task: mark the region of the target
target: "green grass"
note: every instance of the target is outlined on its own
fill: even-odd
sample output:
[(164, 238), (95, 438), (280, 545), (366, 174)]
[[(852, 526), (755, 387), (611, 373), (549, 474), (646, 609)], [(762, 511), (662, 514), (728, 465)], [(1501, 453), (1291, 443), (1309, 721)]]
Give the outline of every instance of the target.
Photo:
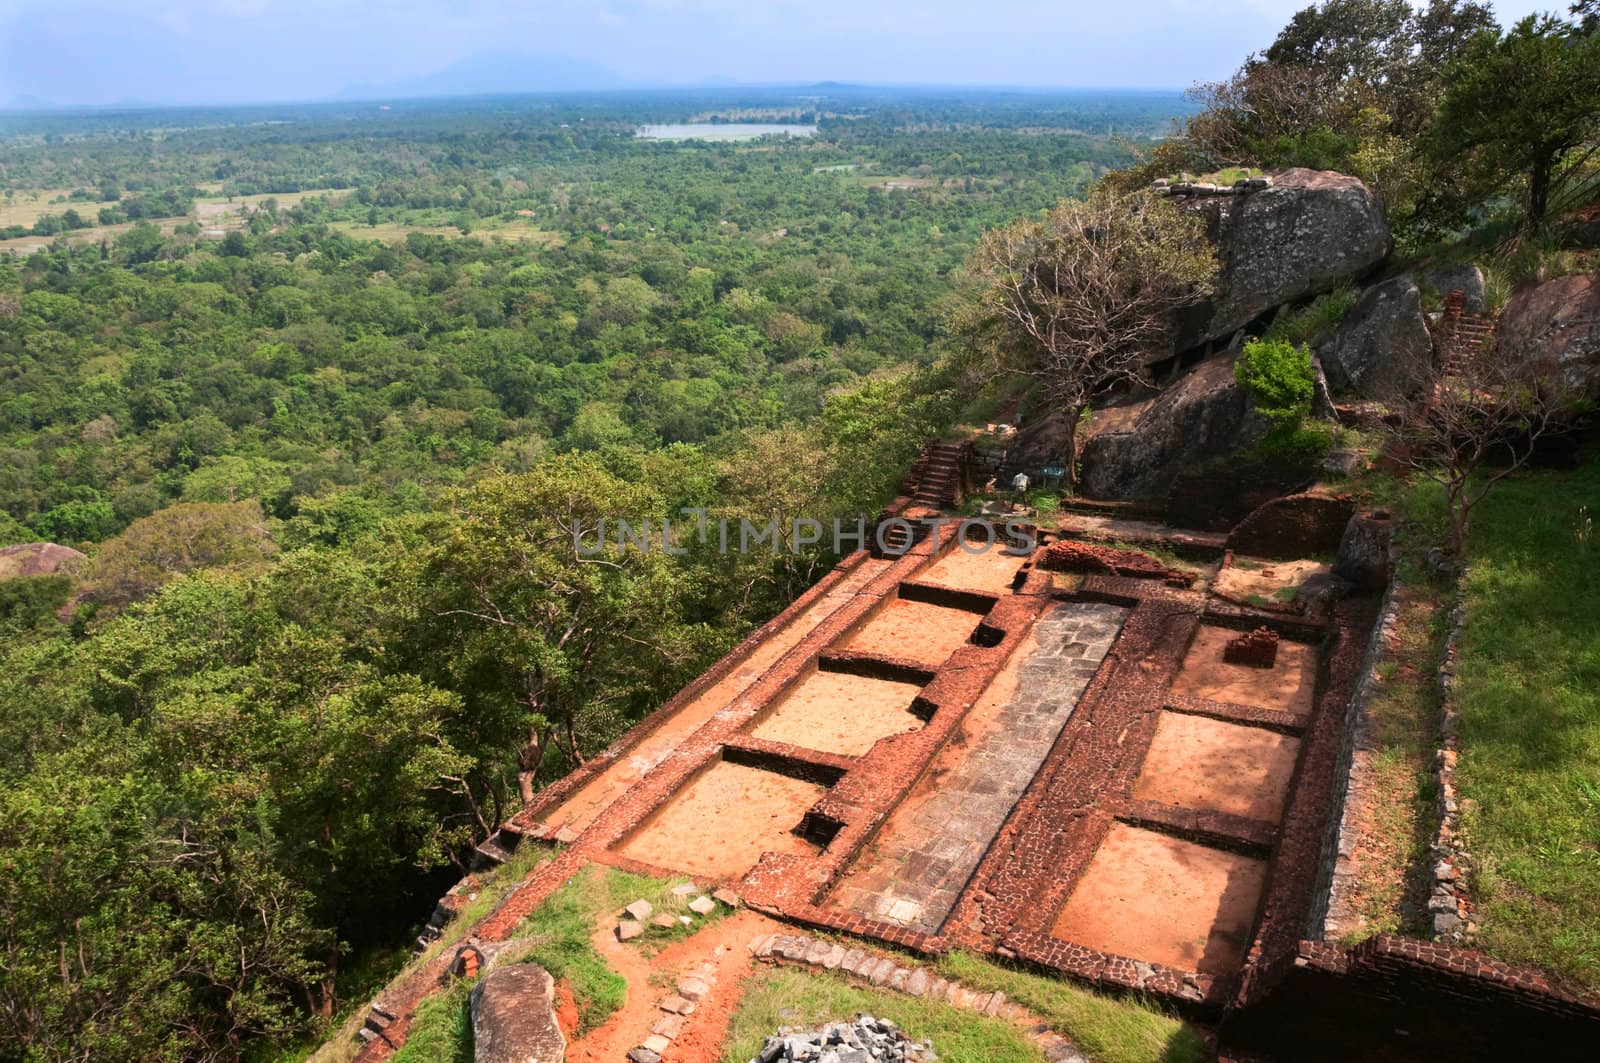
[[(519, 925), (515, 936), (531, 940), (528, 951), (519, 957), (524, 962), (535, 962), (570, 984), (579, 1013), (579, 1033), (585, 1033), (602, 1023), (625, 1002), (627, 984), (593, 947), (590, 940), (598, 922), (638, 899), (650, 901), (657, 914), (686, 915), (689, 897), (674, 897), (671, 889), (686, 879), (663, 880), (590, 866), (575, 876)], [(721, 918), (724, 910), (721, 906), (706, 917), (694, 916), (692, 926), (680, 925), (670, 930), (646, 925), (646, 934), (632, 945), (650, 954), (670, 942), (692, 934)]]
[(957, 952), (941, 958), (939, 973), (974, 989), (997, 990), (1050, 1023), (1051, 1027), (1071, 1040), (1096, 1063), (1198, 1063), (1211, 1057), (1211, 1048), (1198, 1030), (1147, 1002), (1105, 995), (1062, 981), (991, 963), (969, 954)]
[[(672, 888), (685, 879), (662, 880), (591, 866), (580, 871), (523, 920), (513, 935), (521, 941), (511, 961), (536, 963), (570, 986), (578, 1011), (578, 1034), (583, 1035), (601, 1024), (626, 1002), (627, 982), (611, 968), (590, 941), (599, 923), (635, 900), (648, 900), (658, 913), (685, 914), (691, 897), (673, 897)], [(469, 1003), (470, 983), (456, 982), (449, 990), (429, 998), (418, 1010), (399, 1058), (416, 1063), (473, 1059)], [(451, 948), (481, 916), (488, 914), (548, 851), (529, 845), (498, 870), (457, 917), (441, 947)], [(670, 942), (697, 931), (722, 918), (726, 910), (720, 907), (708, 916), (695, 916), (693, 926), (667, 929), (648, 927), (646, 935), (631, 945), (649, 954)]]
[(745, 1063), (756, 1056), (765, 1038), (782, 1026), (810, 1028), (829, 1021), (850, 1020), (862, 1012), (897, 1022), (912, 1040), (930, 1040), (942, 1063), (1039, 1063), (1043, 1055), (1018, 1027), (1002, 1020), (980, 1016), (922, 998), (860, 987), (835, 974), (779, 968), (758, 973), (747, 982), (738, 1010), (734, 1013), (722, 1057), (725, 1063)]
[(1600, 513), (1600, 455), (1591, 450), (1577, 471), (1523, 473), (1504, 482), (1475, 510), (1469, 535), (1468, 620), (1461, 648), (1459, 702), (1462, 717), (1459, 777), (1468, 847), (1481, 866), (1473, 882), (1479, 902), (1480, 947), (1506, 960), (1536, 964), (1568, 983), (1600, 989), (1600, 756), (1600, 547), (1587, 520)]
[(469, 999), (472, 983), (457, 981), (450, 988), (423, 1001), (416, 1011), (405, 1042), (392, 1058), (393, 1063), (474, 1063), (474, 1049)]
[(1342, 287), (1319, 296), (1304, 308), (1291, 312), (1282, 312), (1275, 317), (1265, 335), (1267, 339), (1284, 341), (1296, 345), (1314, 346), (1332, 335), (1358, 298), (1353, 288)]

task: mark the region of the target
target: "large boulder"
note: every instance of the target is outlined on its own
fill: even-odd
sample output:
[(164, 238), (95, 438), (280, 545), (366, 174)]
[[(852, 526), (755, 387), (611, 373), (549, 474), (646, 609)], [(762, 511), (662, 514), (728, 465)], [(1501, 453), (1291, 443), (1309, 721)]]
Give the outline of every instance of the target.
[(1091, 419), (1090, 435), (1082, 450), (1083, 490), (1089, 497), (1109, 499), (1163, 499), (1181, 470), (1255, 446), (1265, 435), (1271, 423), (1255, 410), (1250, 398), (1234, 377), (1235, 353), (1205, 361), (1152, 398), (1139, 403), (1096, 412)]
[(548, 971), (533, 963), (514, 963), (499, 967), (482, 976), (470, 995), (476, 1063), (559, 1063), (564, 1058), (566, 1040), (557, 1020), (554, 981)]
[(1209, 300), (1181, 316), (1179, 350), (1229, 336), (1275, 307), (1309, 298), (1366, 273), (1386, 257), (1392, 242), (1386, 217), (1375, 195), (1358, 178), (1327, 171), (1292, 169), (1277, 175), (1271, 187), (1244, 195), (1197, 197), (1184, 208), (1201, 212), (1218, 251), (1220, 269), (1214, 294)]
[(1564, 386), (1592, 398), (1600, 398), (1600, 274), (1565, 276), (1513, 294), (1499, 322), (1498, 340), (1503, 351), (1521, 361), (1541, 365), (1559, 373)]
[(1485, 306), (1485, 279), (1478, 266), (1468, 263), (1456, 263), (1436, 266), (1421, 273), (1418, 279), (1419, 285), (1443, 297), (1456, 290), (1463, 292), (1463, 310), (1473, 314), (1482, 313)]
[(1432, 355), (1432, 341), (1422, 309), (1420, 289), (1412, 277), (1404, 274), (1368, 288), (1349, 311), (1331, 338), (1318, 350), (1318, 357), (1334, 394), (1354, 393), (1371, 398), (1388, 398), (1405, 391), (1409, 383), (1418, 380), (1417, 368), (1426, 366)]

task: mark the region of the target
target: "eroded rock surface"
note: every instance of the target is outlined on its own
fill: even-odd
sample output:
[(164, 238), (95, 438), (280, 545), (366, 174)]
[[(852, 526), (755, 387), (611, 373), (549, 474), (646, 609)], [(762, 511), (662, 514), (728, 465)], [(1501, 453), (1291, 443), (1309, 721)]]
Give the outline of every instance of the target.
[(1499, 342), (1507, 353), (1521, 361), (1547, 365), (1560, 375), (1564, 386), (1592, 397), (1600, 397), (1600, 274), (1568, 275), (1516, 293), (1509, 302), (1499, 323)]
[(1333, 393), (1338, 394), (1354, 393), (1373, 398), (1389, 398), (1405, 391), (1409, 383), (1421, 379), (1418, 370), (1431, 359), (1432, 342), (1423, 313), (1419, 286), (1410, 275), (1399, 276), (1368, 288), (1350, 310), (1331, 339), (1317, 353)]
[(1463, 292), (1463, 308), (1465, 312), (1474, 314), (1483, 312), (1485, 301), (1485, 279), (1480, 269), (1475, 265), (1466, 263), (1440, 265), (1422, 273), (1418, 279), (1420, 285), (1429, 289), (1442, 297), (1455, 290)]
[(1092, 432), (1083, 449), (1083, 492), (1090, 497), (1108, 499), (1161, 499), (1182, 470), (1256, 445), (1271, 425), (1258, 411), (1233, 375), (1234, 355), (1209, 359), (1145, 403), (1107, 415), (1116, 421), (1114, 428)]
[(524, 963), (502, 966), (483, 976), (471, 994), (475, 1063), (559, 1063), (565, 1057), (566, 1041), (556, 1018), (554, 978), (537, 964)]
[(1244, 196), (1199, 198), (1188, 209), (1202, 211), (1218, 248), (1220, 270), (1213, 298), (1185, 317), (1185, 335), (1179, 349), (1226, 337), (1274, 307), (1311, 297), (1367, 272), (1387, 255), (1392, 241), (1386, 217), (1376, 197), (1358, 178), (1327, 171), (1291, 169), (1276, 176), (1272, 187)]

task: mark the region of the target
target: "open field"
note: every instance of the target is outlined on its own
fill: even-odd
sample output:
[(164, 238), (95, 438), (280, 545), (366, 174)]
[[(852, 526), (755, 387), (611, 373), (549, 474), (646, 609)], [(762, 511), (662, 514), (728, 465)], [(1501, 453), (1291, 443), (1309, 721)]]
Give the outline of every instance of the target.
[(0, 228), (16, 225), (32, 226), (40, 216), (47, 214), (59, 214), (70, 208), (91, 218), (105, 204), (67, 201), (53, 202), (68, 195), (69, 189), (47, 189), (43, 190), (17, 190), (0, 197)]
[(1460, 755), (1458, 776), (1468, 848), (1479, 866), (1476, 880), (1480, 947), (1507, 960), (1538, 965), (1566, 982), (1600, 988), (1600, 843), (1600, 541), (1594, 536), (1594, 518), (1600, 514), (1600, 465), (1590, 451), (1582, 468), (1567, 472), (1537, 471), (1504, 481), (1474, 512), (1469, 540), (1467, 615), (1459, 662)]

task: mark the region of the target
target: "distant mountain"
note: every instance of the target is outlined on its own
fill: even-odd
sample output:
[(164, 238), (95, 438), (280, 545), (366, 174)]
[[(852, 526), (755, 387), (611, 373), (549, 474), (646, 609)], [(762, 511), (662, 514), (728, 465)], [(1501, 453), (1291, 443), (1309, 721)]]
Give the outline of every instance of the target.
[(479, 53), (458, 61), (438, 71), (389, 83), (352, 85), (340, 91), (339, 99), (398, 98), (564, 91), (587, 91), (623, 88), (628, 83), (612, 70), (587, 61), (549, 55), (498, 53)]

